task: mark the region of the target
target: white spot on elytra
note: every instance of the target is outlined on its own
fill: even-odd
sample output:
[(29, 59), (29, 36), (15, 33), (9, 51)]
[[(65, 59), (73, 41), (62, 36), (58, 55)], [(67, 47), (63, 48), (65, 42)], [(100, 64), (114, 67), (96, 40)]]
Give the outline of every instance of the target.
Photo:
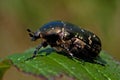
[(90, 44), (92, 44), (91, 35), (88, 37), (89, 43)]
[(81, 29), (82, 32), (85, 32), (83, 31), (85, 30)]
[(80, 36), (78, 37), (82, 40), (84, 38)]
[(78, 33), (76, 33), (75, 37), (78, 37)]
[(93, 37), (96, 37), (94, 34)]
[(54, 28), (55, 27), (52, 27), (52, 31)]

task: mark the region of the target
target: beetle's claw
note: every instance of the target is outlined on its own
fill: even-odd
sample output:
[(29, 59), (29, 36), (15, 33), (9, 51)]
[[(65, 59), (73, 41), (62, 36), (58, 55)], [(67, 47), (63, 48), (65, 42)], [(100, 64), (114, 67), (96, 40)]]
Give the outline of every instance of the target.
[(34, 56), (27, 58), (25, 61), (31, 60), (35, 58), (37, 56)]

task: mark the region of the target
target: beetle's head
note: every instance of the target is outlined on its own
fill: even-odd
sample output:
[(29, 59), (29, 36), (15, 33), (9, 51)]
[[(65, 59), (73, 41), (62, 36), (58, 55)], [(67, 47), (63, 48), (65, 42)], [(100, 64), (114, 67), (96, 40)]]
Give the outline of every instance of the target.
[(26, 30), (29, 32), (29, 36), (30, 36), (32, 41), (34, 41), (40, 38), (40, 32), (33, 32), (29, 29)]

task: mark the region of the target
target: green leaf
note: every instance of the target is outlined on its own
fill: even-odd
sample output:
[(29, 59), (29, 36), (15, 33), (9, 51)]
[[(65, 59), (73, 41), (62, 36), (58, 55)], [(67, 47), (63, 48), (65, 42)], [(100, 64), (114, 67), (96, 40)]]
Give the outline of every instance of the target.
[(106, 61), (106, 65), (105, 66), (101, 66), (103, 65), (87, 62), (79, 61), (75, 59), (73, 60), (69, 58), (68, 57), (57, 53), (53, 50), (49, 48), (42, 48), (39, 53), (38, 56), (33, 59), (29, 60), (26, 61), (27, 58), (31, 57), (34, 50), (33, 48), (28, 50), (23, 53), (19, 54), (15, 54), (8, 57), (18, 69), (23, 71), (27, 73), (30, 73), (34, 75), (43, 76), (46, 78), (50, 79), (51, 77), (55, 77), (61, 75), (66, 75), (72, 78), (83, 80), (119, 80), (120, 78), (120, 66), (119, 62), (117, 62), (110, 56), (105, 52), (103, 51), (101, 51), (100, 55), (103, 61)]
[(10, 68), (11, 63), (10, 60), (6, 59), (7, 60), (1, 60), (0, 63), (0, 80), (2, 80), (2, 78), (6, 70)]

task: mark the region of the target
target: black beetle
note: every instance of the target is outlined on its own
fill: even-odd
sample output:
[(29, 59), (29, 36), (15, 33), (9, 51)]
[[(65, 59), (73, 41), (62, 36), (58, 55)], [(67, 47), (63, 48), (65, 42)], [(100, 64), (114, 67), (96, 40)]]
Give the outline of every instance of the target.
[(67, 22), (59, 21), (54, 21), (50, 22), (42, 26), (38, 31), (34, 32), (33, 32), (29, 29), (27, 29), (32, 40), (32, 41), (36, 41), (38, 39), (42, 39), (41, 45), (40, 43), (36, 48), (32, 57), (30, 58), (34, 58), (36, 55), (36, 54), (41, 47), (47, 47), (45, 46), (49, 45), (55, 49), (56, 51), (61, 52), (61, 51), (68, 55), (72, 58), (74, 57), (79, 59), (83, 58), (84, 59), (89, 59), (93, 60), (94, 59), (98, 56), (99, 56), (99, 54), (101, 50), (101, 42), (99, 38), (100, 37), (98, 37), (93, 33), (89, 31), (72, 24)]

